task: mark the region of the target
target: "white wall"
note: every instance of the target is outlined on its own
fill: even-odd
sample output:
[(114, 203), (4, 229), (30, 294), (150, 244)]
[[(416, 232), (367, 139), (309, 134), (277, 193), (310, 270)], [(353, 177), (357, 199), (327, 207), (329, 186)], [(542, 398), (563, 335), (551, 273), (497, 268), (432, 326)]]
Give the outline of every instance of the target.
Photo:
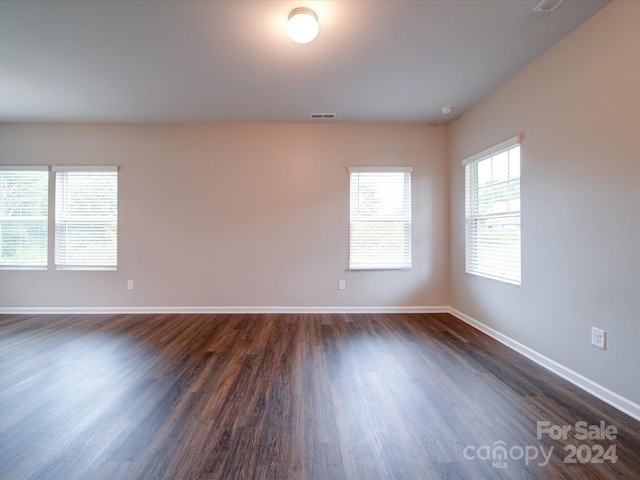
[[(259, 124), (124, 125), (0, 124), (0, 163), (24, 165), (119, 165), (119, 263), (117, 272), (44, 271), (0, 271), (0, 308), (50, 307), (238, 307), (425, 307), (448, 305), (448, 128), (422, 125), (293, 125)], [(413, 165), (413, 269), (404, 271), (347, 272), (349, 228), (349, 165)], [(135, 279), (135, 291), (126, 291), (126, 279)], [(346, 291), (338, 291), (338, 279), (346, 279)]]
[[(640, 368), (640, 258), (640, 60), (640, 2), (617, 2), (608, 6), (481, 101), (451, 126), (451, 303), (452, 307), (630, 400), (640, 403), (640, 383), (636, 375)], [(518, 288), (464, 273), (464, 179), (461, 159), (522, 132), (522, 286)], [(606, 352), (590, 345), (591, 326), (606, 329), (609, 338)]]

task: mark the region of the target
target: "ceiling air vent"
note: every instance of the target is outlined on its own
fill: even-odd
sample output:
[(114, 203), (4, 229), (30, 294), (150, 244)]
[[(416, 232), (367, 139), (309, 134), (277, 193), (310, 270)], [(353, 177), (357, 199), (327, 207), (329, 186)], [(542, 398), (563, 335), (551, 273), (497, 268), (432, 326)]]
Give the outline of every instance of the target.
[(556, 10), (565, 0), (542, 0), (531, 12), (552, 12)]
[(310, 117), (312, 120), (325, 119), (335, 119), (336, 115), (335, 113), (312, 113), (311, 112)]

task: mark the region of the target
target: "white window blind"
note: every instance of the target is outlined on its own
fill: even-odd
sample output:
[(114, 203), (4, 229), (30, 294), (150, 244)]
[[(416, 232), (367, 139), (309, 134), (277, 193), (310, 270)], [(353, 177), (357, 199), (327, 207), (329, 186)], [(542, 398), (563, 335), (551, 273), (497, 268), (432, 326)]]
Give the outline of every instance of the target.
[(117, 269), (117, 167), (52, 167), (56, 173), (55, 218), (55, 263), (57, 269)]
[(397, 168), (381, 168), (351, 167), (350, 172), (350, 249), (349, 266), (351, 270), (370, 269), (402, 269), (411, 268), (411, 167)]
[(48, 180), (49, 176), (48, 167), (0, 167), (0, 268), (47, 268), (48, 196)]
[(464, 161), (466, 192), (465, 196), (466, 216), (466, 272), (518, 285), (521, 283), (520, 177), (520, 138), (516, 137), (468, 159)]

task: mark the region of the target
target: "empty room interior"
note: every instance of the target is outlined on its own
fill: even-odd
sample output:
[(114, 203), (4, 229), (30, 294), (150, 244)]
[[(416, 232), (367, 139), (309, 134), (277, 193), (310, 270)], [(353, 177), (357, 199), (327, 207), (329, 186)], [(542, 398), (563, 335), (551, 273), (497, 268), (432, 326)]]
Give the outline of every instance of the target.
[(628, 0), (238, 1), (147, 0), (0, 1), (0, 479), (640, 479), (640, 186), (640, 2)]

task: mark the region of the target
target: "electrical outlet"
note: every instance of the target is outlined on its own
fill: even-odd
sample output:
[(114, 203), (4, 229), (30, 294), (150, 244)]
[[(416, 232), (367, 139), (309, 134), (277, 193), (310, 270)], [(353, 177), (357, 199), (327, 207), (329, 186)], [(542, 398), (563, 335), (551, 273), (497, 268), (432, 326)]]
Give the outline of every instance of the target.
[(595, 327), (592, 327), (592, 337), (591, 341), (592, 345), (602, 349), (606, 349), (606, 331), (599, 329)]
[(338, 287), (339, 290), (345, 290), (346, 288), (346, 284), (345, 280), (339, 280)]
[(134, 280), (128, 280), (127, 283), (127, 289), (129, 290), (133, 290), (134, 288)]

